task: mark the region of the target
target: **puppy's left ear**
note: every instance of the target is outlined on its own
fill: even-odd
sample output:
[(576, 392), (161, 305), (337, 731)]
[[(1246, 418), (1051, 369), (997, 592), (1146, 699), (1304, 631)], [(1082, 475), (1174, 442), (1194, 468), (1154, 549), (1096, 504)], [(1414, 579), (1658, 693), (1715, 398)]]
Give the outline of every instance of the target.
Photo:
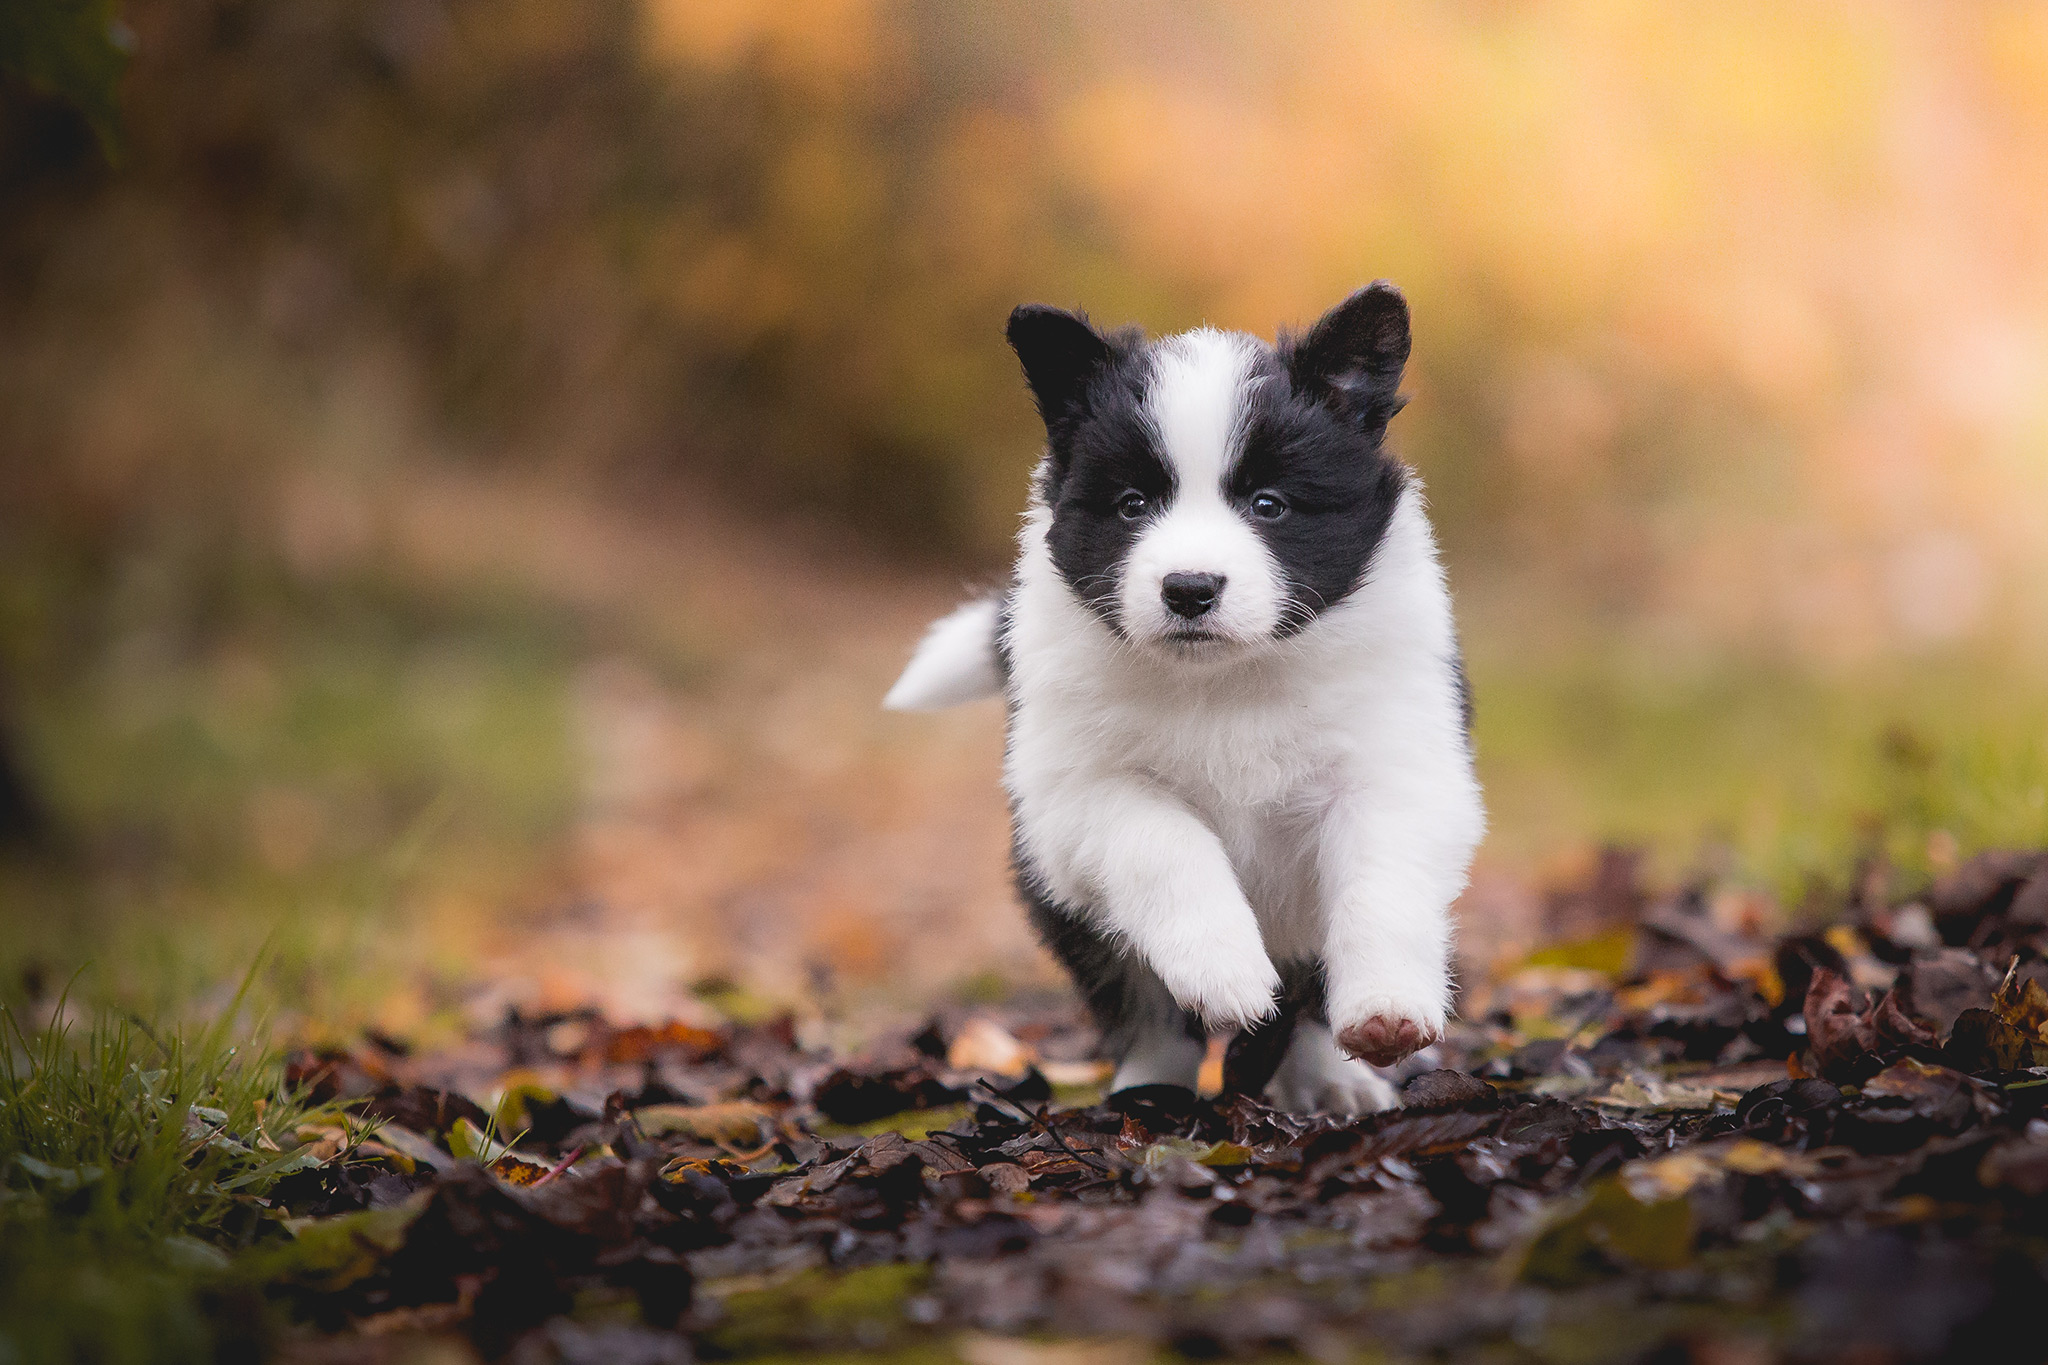
[(1412, 348), (1408, 307), (1400, 290), (1387, 281), (1377, 281), (1347, 298), (1318, 321), (1303, 338), (1293, 344), (1287, 359), (1290, 376), (1296, 388), (1334, 407), (1362, 425), (1375, 438), (1383, 434), (1387, 424), (1406, 402), (1397, 390)]

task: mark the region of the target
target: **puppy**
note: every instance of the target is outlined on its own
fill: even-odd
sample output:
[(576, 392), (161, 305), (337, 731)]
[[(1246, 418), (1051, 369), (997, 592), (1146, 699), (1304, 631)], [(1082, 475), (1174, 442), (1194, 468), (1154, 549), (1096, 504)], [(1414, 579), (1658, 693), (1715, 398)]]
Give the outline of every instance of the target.
[(1267, 1040), (1266, 1094), (1287, 1109), (1362, 1112), (1391, 1104), (1393, 1088), (1376, 1072), (1440, 1038), (1451, 1002), (1449, 905), (1463, 887), (1485, 820), (1469, 742), (1470, 704), (1448, 594), (1417, 478), (1382, 447), (1412, 340), (1401, 292), (1379, 282), (1347, 298), (1304, 335), (1270, 346), (1248, 335), (1203, 329), (1150, 342), (1134, 330), (1104, 334), (1078, 315), (1038, 304), (1017, 308), (1006, 328), (1048, 432), (1009, 587), (935, 623), (884, 702), (890, 709), (932, 709), (1002, 692), (1010, 715), (1004, 780), (1012, 804), (1016, 882), (1046, 943), (1068, 968), (1101, 1025), (1117, 1089), (1153, 1083), (1193, 1088), (1209, 1031), (1236, 1029)]

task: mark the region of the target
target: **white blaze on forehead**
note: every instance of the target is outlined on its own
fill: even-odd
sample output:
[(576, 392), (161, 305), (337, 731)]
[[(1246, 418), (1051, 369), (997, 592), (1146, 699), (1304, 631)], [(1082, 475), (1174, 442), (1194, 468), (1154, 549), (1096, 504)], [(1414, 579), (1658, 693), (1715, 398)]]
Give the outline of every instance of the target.
[(1160, 638), (1188, 625), (1162, 602), (1163, 579), (1172, 573), (1206, 573), (1222, 580), (1215, 606), (1199, 618), (1202, 630), (1212, 636), (1246, 643), (1271, 637), (1286, 606), (1286, 587), (1280, 568), (1256, 531), (1226, 495), (1222, 486), (1239, 453), (1261, 348), (1243, 335), (1202, 330), (1167, 339), (1156, 348), (1144, 405), (1162, 457), (1175, 476), (1175, 490), (1165, 508), (1147, 522), (1125, 556), (1118, 593), (1120, 623), (1132, 639)]
[(1250, 338), (1203, 328), (1168, 339), (1158, 345), (1144, 406), (1161, 444), (1161, 453), (1177, 477), (1176, 498), (1218, 490), (1238, 452), (1249, 380), (1257, 357)]

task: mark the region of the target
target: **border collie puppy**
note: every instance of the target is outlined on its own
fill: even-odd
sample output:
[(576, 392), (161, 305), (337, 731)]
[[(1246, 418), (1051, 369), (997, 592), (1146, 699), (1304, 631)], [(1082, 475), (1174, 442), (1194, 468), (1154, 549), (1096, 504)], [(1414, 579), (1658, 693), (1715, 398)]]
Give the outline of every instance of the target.
[(1203, 329), (1150, 342), (1134, 330), (1104, 334), (1078, 315), (1038, 304), (1017, 308), (1006, 328), (1048, 431), (1010, 585), (934, 624), (884, 705), (928, 710), (1003, 692), (1010, 716), (1004, 780), (1012, 803), (1017, 883), (1047, 944), (1069, 969), (1102, 1027), (1117, 1089), (1153, 1083), (1193, 1088), (1209, 1030), (1243, 1029), (1257, 1083), (1284, 1108), (1362, 1112), (1392, 1103), (1392, 1087), (1376, 1072), (1440, 1038), (1451, 1000), (1449, 905), (1463, 887), (1485, 820), (1469, 742), (1470, 705), (1447, 590), (1417, 478), (1382, 448), (1411, 344), (1407, 304), (1396, 288), (1379, 282), (1347, 298), (1304, 335), (1270, 346), (1248, 335)]

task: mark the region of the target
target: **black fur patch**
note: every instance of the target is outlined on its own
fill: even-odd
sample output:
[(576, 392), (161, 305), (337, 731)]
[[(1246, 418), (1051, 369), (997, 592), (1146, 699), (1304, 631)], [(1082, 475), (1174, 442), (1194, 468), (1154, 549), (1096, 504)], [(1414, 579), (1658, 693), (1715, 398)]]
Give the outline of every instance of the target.
[[(1278, 633), (1294, 634), (1360, 585), (1408, 481), (1405, 468), (1381, 449), (1380, 438), (1325, 399), (1291, 385), (1276, 358), (1272, 380), (1257, 387), (1240, 455), (1230, 474), (1228, 492), (1282, 567), (1290, 597)], [(1262, 520), (1249, 515), (1252, 496), (1268, 489), (1281, 495), (1289, 509), (1277, 520)]]
[(1292, 1042), (1299, 1022), (1305, 1018), (1327, 1025), (1326, 975), (1320, 960), (1278, 963), (1282, 982), (1277, 1011), (1272, 1018), (1240, 1033), (1230, 1041), (1225, 1058), (1225, 1092), (1259, 1095), (1275, 1075)]
[(1148, 348), (1132, 328), (1104, 336), (1079, 316), (1042, 305), (1026, 305), (1013, 312), (1007, 334), (1021, 361), (1048, 431), (1047, 457), (1038, 490), (1053, 516), (1047, 544), (1055, 566), (1080, 597), (1114, 630), (1121, 630), (1116, 604), (1120, 565), (1144, 523), (1120, 517), (1116, 504), (1125, 492), (1135, 488), (1160, 508), (1171, 500), (1174, 479), (1156, 448), (1143, 408), (1145, 379), (1151, 369)]
[(1296, 389), (1332, 407), (1376, 443), (1405, 401), (1397, 391), (1412, 345), (1409, 314), (1404, 295), (1388, 281), (1377, 281), (1339, 303), (1299, 339), (1283, 338), (1279, 349)]
[(1246, 501), (1263, 487), (1282, 494), (1290, 509), (1279, 521), (1252, 521), (1287, 574), (1291, 599), (1279, 633), (1295, 633), (1360, 585), (1408, 481), (1405, 468), (1382, 449), (1386, 425), (1404, 404), (1398, 388), (1412, 346), (1406, 299), (1383, 280), (1351, 295), (1317, 322), (1302, 338), (1281, 336), (1269, 380), (1259, 388), (1241, 457), (1232, 474), (1231, 494)]
[(1116, 393), (1090, 420), (1073, 431), (1065, 461), (1065, 475), (1048, 501), (1053, 515), (1046, 542), (1054, 565), (1073, 589), (1112, 629), (1121, 632), (1118, 603), (1122, 564), (1147, 519), (1127, 520), (1118, 512), (1117, 501), (1131, 489), (1143, 494), (1156, 512), (1170, 504), (1175, 490), (1173, 476), (1155, 448), (1150, 430), (1139, 411), (1139, 395)]

